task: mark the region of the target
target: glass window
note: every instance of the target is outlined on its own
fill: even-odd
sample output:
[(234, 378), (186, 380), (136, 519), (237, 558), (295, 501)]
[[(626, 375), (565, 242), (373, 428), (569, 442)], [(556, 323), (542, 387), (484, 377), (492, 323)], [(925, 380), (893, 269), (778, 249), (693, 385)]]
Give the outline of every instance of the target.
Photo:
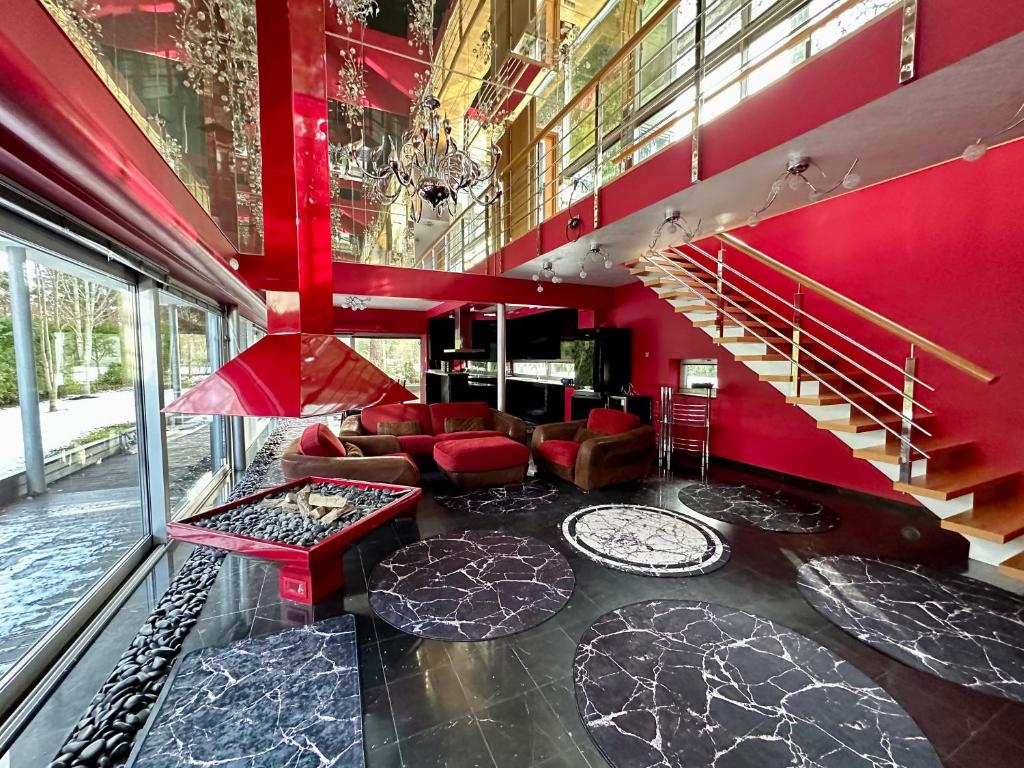
[(56, 255), (25, 247), (0, 235), (0, 428), (5, 438), (0, 444), (0, 679), (124, 557), (150, 534), (143, 499), (137, 436), (140, 404), (134, 286)]
[(393, 379), (404, 385), (408, 389), (415, 394), (419, 392), (422, 368), (422, 344), (420, 338), (373, 337), (357, 336), (350, 341), (344, 338), (356, 351)]
[[(171, 402), (207, 376), (220, 365), (221, 357), (221, 316), (169, 294), (163, 292), (160, 299), (160, 316), (165, 402)], [(168, 461), (170, 503), (173, 515), (177, 516), (187, 510), (210, 490), (209, 485), (213, 477), (226, 463), (225, 418), (217, 416), (166, 414), (165, 419)]]
[[(266, 417), (243, 417), (243, 424), (247, 461), (251, 459), (263, 444), (271, 429), (274, 419)], [(262, 329), (244, 318), (240, 318), (239, 351), (249, 348), (266, 334)]]
[(680, 370), (680, 390), (685, 393), (696, 394), (706, 394), (709, 389), (714, 393), (718, 383), (717, 374), (717, 361), (713, 359), (687, 359), (681, 361)]

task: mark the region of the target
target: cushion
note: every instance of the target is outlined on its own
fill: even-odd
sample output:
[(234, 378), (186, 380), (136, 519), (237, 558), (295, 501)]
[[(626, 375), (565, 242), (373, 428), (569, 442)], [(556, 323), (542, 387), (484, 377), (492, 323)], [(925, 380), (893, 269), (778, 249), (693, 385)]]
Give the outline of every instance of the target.
[(581, 443), (571, 440), (546, 440), (536, 448), (541, 457), (555, 464), (574, 469), (577, 456), (581, 447)]
[(487, 437), (508, 437), (500, 432), (492, 430), (484, 430), (482, 431), (470, 431), (446, 433), (436, 436), (437, 441), (461, 440), (468, 439), (473, 439)]
[(449, 472), (484, 472), (526, 465), (529, 461), (529, 451), (526, 446), (503, 436), (495, 436), (468, 440), (444, 440), (437, 443), (434, 449), (434, 458), (439, 467)]
[(642, 423), (639, 417), (619, 410), (603, 408), (594, 408), (589, 414), (586, 428), (592, 431), (607, 435), (620, 434), (638, 426)]
[(483, 431), (487, 429), (484, 418), (480, 417), (447, 417), (444, 422), (444, 433), (472, 431)]
[(428, 434), (431, 432), (430, 425), (430, 413), (427, 405), (419, 403), (398, 403), (371, 407), (363, 409), (360, 414), (360, 422), (365, 431), (370, 434), (378, 434), (377, 424), (382, 421), (394, 422), (399, 421), (417, 421), (420, 426), (416, 433)]
[(458, 418), (475, 417), (483, 419), (485, 428), (489, 430), (494, 429), (493, 419), (490, 407), (484, 402), (460, 402), (456, 403), (436, 403), (429, 406), (432, 434), (439, 435), (447, 431), (445, 427), (446, 419), (454, 417)]
[(403, 435), (397, 436), (402, 452), (416, 456), (431, 456), (437, 439), (432, 435), (417, 434), (413, 435)]
[(414, 419), (409, 421), (384, 421), (378, 422), (377, 429), (379, 435), (405, 436), (412, 435), (416, 435), (421, 433), (421, 427), (419, 422)]
[(575, 442), (580, 443), (592, 438), (603, 436), (601, 433), (590, 430), (585, 427), (581, 427), (577, 431), (573, 439)]
[(345, 457), (346, 449), (332, 431), (321, 422), (308, 427), (301, 433), (299, 446), (301, 453), (307, 456), (328, 457)]
[(364, 453), (360, 447), (347, 441), (344, 445), (345, 455), (349, 457), (363, 457)]

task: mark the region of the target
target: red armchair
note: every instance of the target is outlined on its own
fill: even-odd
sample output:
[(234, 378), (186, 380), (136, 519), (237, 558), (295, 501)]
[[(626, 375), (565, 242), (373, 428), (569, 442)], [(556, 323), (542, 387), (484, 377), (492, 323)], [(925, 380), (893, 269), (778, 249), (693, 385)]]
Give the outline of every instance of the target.
[(648, 477), (656, 452), (655, 431), (651, 425), (644, 424), (635, 416), (616, 410), (599, 408), (591, 411), (587, 420), (541, 425), (534, 430), (532, 441), (533, 458), (538, 469), (560, 477), (587, 491), (610, 485)]

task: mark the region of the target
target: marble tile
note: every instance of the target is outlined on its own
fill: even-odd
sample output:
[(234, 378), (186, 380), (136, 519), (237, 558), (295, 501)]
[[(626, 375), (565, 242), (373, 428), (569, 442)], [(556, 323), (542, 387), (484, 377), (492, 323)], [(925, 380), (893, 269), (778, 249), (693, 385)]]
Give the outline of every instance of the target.
[(444, 507), (459, 512), (503, 515), (532, 512), (544, 509), (558, 496), (559, 490), (551, 483), (542, 479), (529, 479), (522, 483), (482, 488), (459, 494), (435, 494), (434, 499)]
[(729, 560), (730, 546), (719, 532), (693, 517), (671, 510), (631, 504), (606, 504), (580, 509), (566, 517), (561, 526), (562, 533), (568, 543), (586, 557), (608, 567), (648, 576), (693, 576), (708, 573), (722, 567)]
[(691, 510), (726, 523), (752, 527), (768, 531), (788, 533), (821, 533), (837, 527), (840, 521), (839, 514), (817, 502), (809, 501), (780, 490), (769, 490), (741, 484), (737, 485), (718, 483), (692, 483), (681, 488), (678, 495), (683, 505)]
[(936, 753), (913, 721), (889, 695), (851, 665), (809, 639), (754, 614), (705, 602), (657, 600), (628, 605), (602, 617), (585, 633), (575, 660), (574, 674), (579, 711), (586, 726), (609, 763), (618, 768), (629, 766), (788, 766), (840, 768), (863, 766), (898, 768), (940, 768)]
[(532, 537), (496, 531), (463, 531), (429, 538), (403, 548), (376, 566), (369, 580), (369, 600), (374, 613), (389, 624), (411, 634), (431, 639), (468, 641), (495, 638), (513, 634), (537, 625), (554, 615), (565, 605), (573, 591), (575, 579), (567, 560), (548, 545)]
[(872, 647), (911, 666), (974, 690), (1024, 703), (1024, 598), (971, 578), (908, 564), (850, 556), (834, 556), (814, 559), (802, 565), (798, 572), (797, 585), (809, 603), (837, 626)]
[(225, 646), (198, 650), (183, 659), (133, 763), (139, 768), (180, 768), (228, 764), (236, 768), (267, 768), (271, 766), (330, 766), (362, 768), (364, 762), (355, 621), (351, 616), (341, 616), (323, 622)]

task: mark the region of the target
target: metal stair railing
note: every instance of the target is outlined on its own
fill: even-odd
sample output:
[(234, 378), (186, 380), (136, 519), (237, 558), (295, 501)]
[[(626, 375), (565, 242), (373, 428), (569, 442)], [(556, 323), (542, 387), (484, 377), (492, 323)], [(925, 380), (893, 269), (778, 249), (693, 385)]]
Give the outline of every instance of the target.
[[(796, 387), (799, 387), (799, 372), (805, 373), (830, 390), (852, 408), (857, 410), (899, 441), (901, 446), (901, 475), (903, 470), (903, 454), (907, 455), (907, 470), (912, 455), (916, 458), (930, 458), (927, 452), (915, 444), (911, 438), (914, 430), (931, 437), (929, 432), (913, 420), (912, 413), (908, 414), (906, 409), (897, 410), (860, 385), (846, 374), (819, 357), (800, 343), (798, 334), (802, 330), (798, 323), (785, 317), (763, 302), (725, 280), (688, 254), (674, 248), (669, 249), (715, 278), (716, 283), (720, 282), (788, 324), (794, 330), (796, 339), (790, 351), (785, 350), (734, 316), (732, 318), (742, 329), (789, 362), (795, 373)], [(865, 393), (901, 420), (901, 429), (897, 431), (884, 422), (879, 416), (851, 399), (849, 395), (800, 362), (800, 353), (818, 362), (845, 382)], [(728, 303), (741, 312), (750, 320), (759, 322), (761, 318), (726, 295), (717, 286), (708, 284), (696, 274), (688, 273), (688, 277), (713, 294), (720, 300)], [(706, 301), (706, 297), (695, 291), (677, 275), (655, 260), (664, 256), (657, 255), (653, 258), (646, 254), (640, 258), (660, 271), (668, 278), (677, 282), (694, 295)], [(883, 383), (902, 398), (906, 397), (905, 391), (882, 379)], [(815, 317), (798, 308), (797, 317), (804, 317), (818, 322)], [(719, 263), (719, 259), (691, 244), (689, 246)], [(864, 372), (871, 372), (856, 361), (843, 356)], [(745, 280), (760, 287), (755, 281), (743, 276)], [(828, 345), (823, 344), (832, 351), (842, 354)], [(904, 422), (909, 422), (909, 429), (904, 428)], [(859, 347), (867, 348), (857, 342), (852, 342)], [(722, 314), (720, 305), (716, 312)]]

